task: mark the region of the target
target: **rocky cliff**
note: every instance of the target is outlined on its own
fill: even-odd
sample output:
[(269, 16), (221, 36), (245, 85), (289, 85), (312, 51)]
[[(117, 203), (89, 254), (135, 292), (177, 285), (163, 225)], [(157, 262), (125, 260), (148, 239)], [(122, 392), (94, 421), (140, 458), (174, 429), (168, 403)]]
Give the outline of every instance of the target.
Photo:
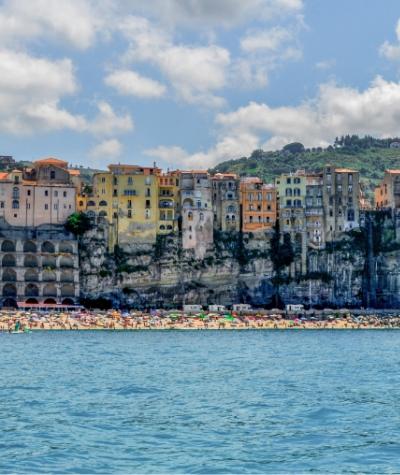
[(80, 257), (82, 300), (85, 304), (139, 308), (176, 308), (186, 303), (215, 304), (249, 303), (255, 306), (272, 307), (286, 303), (299, 303), (322, 307), (357, 307), (361, 306), (400, 307), (400, 219), (395, 213), (371, 212), (364, 216), (361, 230), (344, 235), (340, 241), (330, 244), (323, 250), (308, 250), (305, 256), (293, 244), (293, 257), (280, 268), (272, 254), (283, 250), (274, 248), (274, 233), (245, 234), (216, 232), (214, 245), (206, 251), (205, 259), (196, 259), (193, 250), (182, 250), (180, 235), (159, 237), (155, 245), (133, 245), (116, 248), (111, 254), (107, 249), (108, 235), (107, 225), (101, 224), (84, 235), (80, 242)]

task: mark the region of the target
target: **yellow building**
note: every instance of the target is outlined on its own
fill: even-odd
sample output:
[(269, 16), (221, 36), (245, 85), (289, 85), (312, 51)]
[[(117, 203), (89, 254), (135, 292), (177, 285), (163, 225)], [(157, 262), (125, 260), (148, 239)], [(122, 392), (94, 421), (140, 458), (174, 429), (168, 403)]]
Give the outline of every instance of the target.
[(157, 230), (157, 234), (168, 234), (177, 231), (178, 225), (177, 216), (180, 199), (180, 171), (168, 171), (167, 173), (159, 174), (157, 177), (158, 181), (159, 209), (159, 220)]
[(109, 165), (109, 171), (97, 173), (93, 176), (93, 192), (87, 198), (81, 197), (78, 203), (82, 202), (82, 207), (86, 203), (86, 211), (90, 217), (106, 219), (112, 226), (111, 232), (114, 236), (113, 242), (117, 244), (144, 243), (155, 243), (159, 219), (159, 184), (158, 177), (162, 171), (156, 167), (142, 167), (134, 165)]

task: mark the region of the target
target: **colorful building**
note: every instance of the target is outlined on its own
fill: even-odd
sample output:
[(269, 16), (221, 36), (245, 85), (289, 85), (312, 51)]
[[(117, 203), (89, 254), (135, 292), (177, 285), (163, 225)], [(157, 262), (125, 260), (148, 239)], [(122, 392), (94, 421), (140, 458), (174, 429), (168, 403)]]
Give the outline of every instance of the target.
[(181, 179), (180, 183), (181, 187), (181, 215), (182, 245), (183, 249), (194, 249), (198, 258), (203, 258), (209, 246), (213, 244), (213, 218), (214, 216), (212, 208), (212, 189), (210, 177), (207, 171), (196, 170), (190, 171), (182, 171), (180, 175)]
[(339, 168), (335, 168), (328, 165), (323, 169), (323, 198), (325, 222), (325, 238), (326, 242), (334, 241), (342, 233), (359, 227), (359, 200), (360, 196), (359, 177), (359, 172), (353, 169)]
[(159, 211), (157, 231), (158, 234), (169, 234), (178, 230), (178, 218), (180, 203), (180, 171), (168, 171), (164, 173), (157, 175), (158, 183), (158, 194), (159, 200), (158, 205)]
[(375, 208), (380, 209), (391, 208), (396, 209), (400, 208), (400, 170), (396, 169), (389, 169), (385, 171), (384, 177), (379, 186), (375, 188)]
[(236, 174), (226, 174), (218, 173), (211, 178), (213, 199), (214, 225), (214, 228), (225, 232), (230, 231), (240, 231), (240, 183)]
[(276, 189), (273, 185), (265, 184), (260, 178), (254, 177), (243, 177), (240, 182), (241, 209), (242, 219), (242, 232), (251, 232), (271, 229), (275, 224), (277, 217), (277, 193)]
[(67, 162), (54, 158), (47, 158), (33, 162), (33, 167), (22, 170), (16, 169), (9, 173), (0, 173), (0, 215), (8, 223), (13, 226), (24, 226), (35, 227), (44, 224), (64, 224), (67, 219), (76, 209), (76, 187), (74, 183), (74, 179), (70, 173)]

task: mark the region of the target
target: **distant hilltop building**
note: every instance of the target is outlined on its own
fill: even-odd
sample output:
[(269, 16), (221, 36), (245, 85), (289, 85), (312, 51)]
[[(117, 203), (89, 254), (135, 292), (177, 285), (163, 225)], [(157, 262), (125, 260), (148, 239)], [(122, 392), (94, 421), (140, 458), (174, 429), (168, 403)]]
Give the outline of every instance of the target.
[(0, 168), (4, 169), (10, 167), (14, 166), (16, 162), (15, 161), (12, 156), (0, 156)]

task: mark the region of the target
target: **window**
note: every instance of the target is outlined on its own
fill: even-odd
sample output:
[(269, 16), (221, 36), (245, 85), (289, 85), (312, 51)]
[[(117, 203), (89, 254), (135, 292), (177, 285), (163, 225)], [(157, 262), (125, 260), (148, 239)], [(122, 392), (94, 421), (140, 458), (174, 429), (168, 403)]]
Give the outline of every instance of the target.
[(45, 196), (48, 196), (49, 192), (48, 194), (48, 190), (45, 190), (44, 193)]
[(286, 181), (287, 184), (291, 184), (291, 178), (287, 178)]
[(151, 210), (147, 209), (145, 211), (145, 217), (146, 219), (150, 219), (150, 211)]
[(299, 180), (301, 179), (297, 177), (295, 178), (294, 179), (294, 184), (299, 184), (301, 180)]
[(266, 197), (267, 201), (271, 201), (272, 199), (272, 193), (267, 193)]
[(118, 192), (117, 189), (114, 189), (113, 192), (113, 196), (116, 196), (114, 197), (118, 196)]
[(19, 209), (19, 201), (17, 200), (13, 200), (12, 204), (12, 208), (15, 209)]
[(197, 208), (201, 208), (201, 201), (197, 201)]
[(50, 173), (50, 179), (55, 179), (56, 177), (55, 171), (53, 170), (51, 170)]
[(292, 189), (290, 188), (286, 188), (285, 192), (286, 196), (292, 196)]
[(129, 209), (127, 215), (128, 218), (132, 218), (132, 211), (133, 210)]
[(188, 220), (191, 221), (193, 220), (193, 214), (194, 213), (190, 212), (188, 214)]
[(113, 184), (116, 185), (118, 184), (118, 178), (114, 176), (113, 179)]
[(287, 206), (292, 206), (292, 200), (288, 199), (287, 201), (286, 199), (286, 206), (289, 207)]
[(58, 197), (58, 191), (54, 191), (54, 196), (57, 197)]
[(84, 202), (83, 204), (83, 201), (79, 201), (79, 206), (83, 206)]
[(27, 190), (27, 196), (31, 196), (31, 190)]
[(14, 187), (13, 190), (13, 198), (15, 199), (19, 199), (19, 189), (18, 187)]
[(4, 201), (1, 201), (0, 204), (0, 208), (4, 208)]
[(147, 210), (148, 209), (151, 207), (151, 203), (150, 200), (146, 200), (145, 206)]
[(14, 183), (17, 184), (19, 183), (19, 176), (14, 176)]
[(63, 193), (63, 197), (67, 197), (67, 191), (64, 191)]
[(57, 210), (58, 208), (58, 204), (54, 204), (54, 210)]
[(349, 209), (347, 215), (347, 220), (350, 221), (354, 221), (355, 217), (354, 215), (354, 211), (353, 209)]
[(204, 214), (202, 213), (200, 213), (200, 221), (204, 221)]
[(127, 208), (130, 209), (132, 208), (132, 201), (130, 198), (127, 202)]
[(101, 180), (102, 183), (105, 183), (106, 180), (105, 177), (102, 177)]
[(147, 188), (146, 191), (145, 197), (146, 195), (146, 197), (150, 197), (151, 195), (151, 193), (150, 188)]
[(127, 181), (128, 185), (132, 185), (133, 183), (133, 178), (130, 176), (129, 176)]
[(45, 204), (44, 207), (45, 210), (48, 210), (48, 204)]

